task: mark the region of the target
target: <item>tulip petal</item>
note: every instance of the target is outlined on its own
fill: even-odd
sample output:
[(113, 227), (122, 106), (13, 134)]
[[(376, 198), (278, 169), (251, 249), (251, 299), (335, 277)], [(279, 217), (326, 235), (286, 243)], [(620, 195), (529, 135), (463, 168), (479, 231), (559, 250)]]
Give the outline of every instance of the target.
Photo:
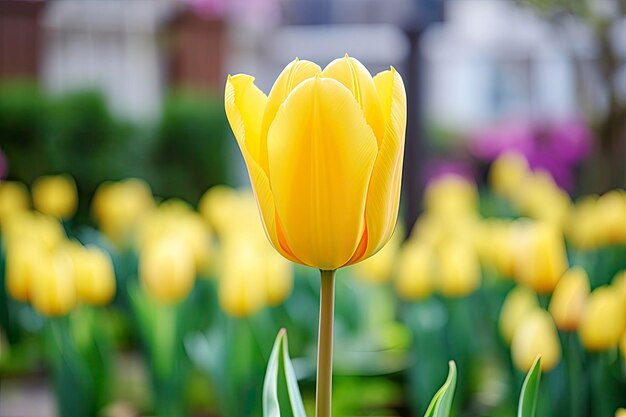
[(280, 106), (286, 99), (292, 90), (305, 80), (311, 78), (320, 73), (321, 69), (317, 64), (306, 60), (301, 60), (297, 59), (288, 64), (278, 77), (273, 86), (270, 92), (263, 116), (261, 130), (259, 163), (266, 173), (269, 173), (267, 150), (267, 133), (271, 124), (273, 121)]
[(332, 270), (342, 266), (354, 253), (364, 230), (364, 211), (368, 185), (377, 151), (376, 139), (372, 129), (368, 126), (358, 105), (349, 90), (334, 79), (316, 77), (301, 83), (289, 96), (278, 112), (268, 134), (268, 152), (272, 192), (275, 198), (277, 212), (287, 245), (304, 264), (321, 269)]
[(258, 141), (262, 116), (267, 100), (265, 96), (253, 83), (254, 78), (247, 75), (237, 75), (228, 79), (225, 89), (225, 108), (228, 120), (234, 133), (247, 166), (251, 184), (257, 200), (265, 231), (274, 248), (286, 258), (295, 262), (300, 262), (284, 244), (280, 244), (278, 225), (276, 221), (276, 209), (268, 177), (255, 159), (251, 150), (256, 150), (258, 157)]
[(334, 59), (322, 72), (322, 77), (332, 78), (340, 82), (351, 91), (362, 110), (366, 120), (376, 136), (378, 145), (380, 148), (385, 132), (385, 120), (383, 108), (375, 85), (371, 75), (364, 65), (355, 58), (350, 57), (346, 54), (344, 58)]
[(368, 236), (368, 242), (367, 249), (361, 253), (355, 253), (349, 264), (355, 263), (367, 258), (375, 253), (383, 247), (392, 235), (397, 219), (399, 204), (404, 150), (406, 121), (406, 94), (402, 79), (395, 69), (390, 70), (379, 73), (373, 78), (383, 105), (386, 124), (385, 134), (374, 167), (368, 193), (366, 207), (366, 220)]

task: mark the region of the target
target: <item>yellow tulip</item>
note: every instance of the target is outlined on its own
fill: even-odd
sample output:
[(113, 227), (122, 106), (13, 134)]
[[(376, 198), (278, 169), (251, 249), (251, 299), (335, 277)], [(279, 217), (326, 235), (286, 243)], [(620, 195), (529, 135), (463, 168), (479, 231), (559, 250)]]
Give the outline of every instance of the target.
[(424, 199), (424, 205), (427, 212), (436, 217), (445, 221), (454, 221), (460, 218), (476, 215), (478, 207), (478, 194), (475, 184), (462, 177), (455, 175), (448, 175), (431, 181), (426, 188)]
[(521, 212), (543, 222), (551, 224), (560, 229), (563, 227), (570, 213), (571, 207), (571, 203), (569, 195), (558, 187), (549, 173), (541, 170), (527, 175), (517, 192), (515, 199), (516, 204)]
[(78, 204), (78, 200), (76, 184), (73, 178), (67, 175), (59, 175), (55, 176), (44, 176), (37, 179), (32, 186), (32, 194), (34, 206), (40, 212), (58, 218), (66, 219), (72, 217), (76, 210)]
[(494, 162), (491, 167), (489, 175), (489, 181), (495, 192), (505, 197), (510, 198), (519, 192), (519, 188), (523, 181), (529, 172), (528, 164), (524, 156), (514, 152), (510, 152), (499, 156)]
[(41, 263), (41, 268), (31, 281), (29, 294), (31, 303), (35, 310), (45, 316), (60, 316), (69, 313), (74, 307), (76, 303), (76, 292), (75, 275), (71, 261), (66, 251), (60, 250), (51, 255), (45, 254), (37, 261)]
[(596, 289), (592, 292), (587, 301), (585, 309), (579, 328), (579, 335), (584, 346), (588, 351), (599, 351), (616, 347), (626, 327), (626, 306), (618, 289), (611, 286), (604, 286)]
[(32, 240), (21, 240), (15, 244), (11, 245), (6, 254), (5, 284), (8, 294), (13, 298), (20, 301), (28, 301), (32, 283), (37, 276), (43, 274), (41, 261), (46, 254), (41, 245)]
[(622, 408), (621, 408), (616, 411), (615, 417), (626, 417), (626, 409)]
[(554, 225), (544, 222), (535, 222), (526, 225), (520, 233), (520, 244), (516, 261), (516, 278), (522, 283), (529, 286), (539, 293), (549, 293), (553, 291), (559, 279), (567, 269), (568, 265), (566, 252), (562, 236)]
[(246, 75), (229, 76), (225, 90), (226, 113), (245, 160), (268, 237), (276, 250), (292, 261), (324, 270), (332, 270), (362, 261), (377, 252), (389, 239), (394, 229), (398, 211), (406, 119), (406, 98), (402, 79), (394, 69), (382, 72), (372, 78), (366, 68), (356, 59), (347, 56), (332, 62), (323, 70), (312, 62), (297, 59), (289, 64), (279, 76), (268, 97), (255, 86), (253, 77)]
[(474, 249), (469, 243), (465, 242), (461, 239), (444, 242), (438, 249), (439, 269), (437, 284), (438, 290), (444, 295), (450, 297), (460, 297), (468, 295), (477, 289), (480, 284), (480, 267), (477, 255)]
[(93, 246), (84, 247), (79, 244), (70, 244), (68, 250), (75, 272), (76, 288), (77, 296), (83, 302), (96, 306), (108, 304), (115, 295), (116, 286), (115, 277), (113, 266), (110, 256), (105, 252), (97, 247)]
[(623, 190), (613, 190), (601, 196), (597, 202), (597, 215), (600, 237), (602, 243), (609, 244), (615, 244), (626, 243), (626, 192)]
[(175, 304), (184, 299), (191, 291), (195, 281), (196, 272), (194, 264), (194, 258), (188, 245), (179, 236), (165, 236), (151, 242), (140, 251), (139, 262), (139, 274), (141, 282), (146, 292), (158, 301), (164, 304)]
[(97, 189), (92, 202), (92, 210), (93, 216), (100, 228), (115, 244), (120, 246), (129, 243), (130, 238), (140, 220), (154, 208), (154, 200), (149, 185), (140, 179), (127, 179), (119, 182), (101, 184)]
[(264, 252), (265, 274), (266, 296), (268, 304), (273, 306), (278, 305), (285, 301), (292, 291), (293, 285), (293, 269), (291, 264), (286, 260), (275, 252), (271, 247), (267, 248), (268, 244), (264, 242), (266, 248)]
[(511, 352), (514, 364), (521, 372), (528, 372), (538, 355), (541, 355), (541, 368), (542, 372), (546, 372), (552, 369), (559, 363), (561, 356), (561, 348), (557, 330), (551, 317), (548, 313), (543, 310), (537, 308), (528, 312), (514, 334), (511, 346)]
[(389, 243), (378, 252), (371, 257), (358, 264), (354, 268), (354, 272), (357, 278), (369, 283), (376, 284), (387, 282), (392, 277), (392, 271), (396, 261), (402, 238), (402, 230), (396, 229)]
[(43, 247), (46, 251), (52, 251), (58, 247), (65, 238), (65, 233), (62, 226), (57, 219), (40, 213), (29, 211), (25, 211), (13, 214), (11, 221), (6, 224), (3, 231), (4, 236), (4, 244), (7, 248), (16, 243), (23, 240), (27, 240), (35, 242)]
[(224, 243), (222, 256), (223, 262), (219, 280), (218, 299), (221, 307), (228, 314), (235, 317), (244, 317), (253, 315), (264, 307), (267, 301), (266, 280), (263, 269), (265, 262), (264, 255), (253, 241), (243, 238), (234, 238)]
[(150, 212), (138, 223), (136, 240), (139, 249), (162, 237), (175, 235), (182, 239), (189, 247), (193, 255), (195, 264), (198, 271), (206, 271), (210, 261), (212, 249), (211, 244), (211, 233), (209, 227), (196, 212), (187, 204), (180, 200), (173, 199), (161, 203), (156, 210)]
[(499, 322), (499, 329), (502, 336), (507, 343), (512, 343), (514, 335), (520, 325), (528, 314), (528, 313), (539, 307), (536, 295), (530, 290), (523, 286), (518, 286), (511, 290), (505, 299), (500, 313)]
[(562, 330), (569, 331), (576, 330), (584, 311), (585, 303), (590, 291), (590, 286), (588, 277), (586, 271), (580, 267), (573, 267), (566, 272), (560, 280), (556, 287), (550, 302), (549, 310), (558, 328)]
[(430, 245), (413, 238), (404, 244), (400, 250), (395, 284), (396, 290), (401, 298), (412, 300), (415, 299), (422, 299), (427, 297), (433, 292), (433, 275), (435, 271), (436, 264), (434, 251)]
[(19, 182), (7, 181), (0, 181), (0, 225), (7, 222), (8, 218), (15, 213), (18, 212), (27, 210), (29, 206), (29, 198), (28, 191), (25, 185)]
[(598, 196), (586, 196), (577, 201), (570, 214), (566, 227), (567, 238), (577, 247), (582, 249), (591, 250), (597, 248), (601, 243), (602, 232), (600, 216), (597, 209)]

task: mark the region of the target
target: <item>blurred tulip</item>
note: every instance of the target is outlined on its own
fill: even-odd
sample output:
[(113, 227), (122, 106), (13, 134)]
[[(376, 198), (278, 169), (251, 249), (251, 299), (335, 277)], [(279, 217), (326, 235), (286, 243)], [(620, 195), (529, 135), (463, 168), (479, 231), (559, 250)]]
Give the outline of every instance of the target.
[(585, 303), (590, 291), (589, 279), (585, 270), (580, 267), (573, 267), (566, 272), (560, 280), (555, 289), (550, 302), (549, 310), (558, 328), (565, 331), (571, 331), (576, 330), (583, 314)]
[(6, 270), (5, 274), (6, 288), (9, 295), (14, 299), (25, 302), (29, 300), (29, 292), (31, 291), (32, 283), (36, 277), (43, 274), (42, 270), (43, 266), (41, 261), (46, 254), (41, 245), (32, 240), (22, 240), (10, 246), (6, 254)]
[(406, 119), (406, 98), (402, 79), (394, 69), (380, 73), (373, 78), (358, 60), (346, 56), (330, 63), (323, 71), (314, 63), (297, 59), (288, 65), (278, 77), (268, 97), (255, 86), (250, 75), (238, 75), (228, 78), (225, 93), (226, 112), (244, 157), (268, 236), (275, 249), (292, 261), (324, 270), (332, 270), (359, 262), (373, 255), (385, 245), (394, 230), (398, 211)]
[(67, 175), (58, 175), (56, 176), (46, 176), (40, 177), (32, 184), (32, 195), (35, 208), (40, 212), (57, 218), (66, 219), (72, 217), (76, 210), (78, 203), (76, 184), (73, 178)]
[(180, 200), (169, 200), (160, 204), (157, 209), (147, 214), (137, 227), (137, 235), (136, 239), (139, 249), (164, 236), (177, 236), (186, 243), (192, 253), (197, 271), (206, 271), (209, 265), (212, 254), (210, 229), (200, 216), (187, 204)]
[(117, 245), (121, 246), (130, 242), (130, 238), (140, 219), (154, 208), (154, 200), (149, 185), (140, 179), (127, 179), (122, 181), (104, 183), (97, 188), (92, 203), (92, 214), (101, 230)]
[(601, 242), (607, 244), (613, 244), (626, 243), (626, 191), (622, 190), (613, 190), (603, 195), (598, 199), (596, 211)]
[(559, 229), (563, 228), (571, 210), (571, 202), (568, 194), (557, 186), (552, 177), (548, 172), (542, 170), (527, 175), (515, 194), (514, 200), (521, 213), (528, 215), (533, 218), (553, 225)]
[(432, 276), (435, 270), (435, 255), (434, 251), (429, 245), (414, 238), (412, 238), (403, 245), (400, 251), (396, 275), (395, 286), (400, 297), (409, 300), (422, 299), (427, 297), (433, 292), (433, 285)]
[(436, 284), (439, 291), (444, 295), (450, 297), (460, 297), (468, 295), (475, 291), (480, 284), (480, 267), (477, 256), (472, 246), (461, 239), (451, 241), (447, 241), (440, 246), (438, 252), (439, 265)]
[(561, 348), (557, 330), (551, 317), (546, 311), (536, 308), (526, 313), (521, 323), (515, 332), (511, 346), (511, 352), (514, 364), (521, 372), (528, 372), (538, 355), (541, 355), (541, 369), (543, 373), (552, 370), (559, 363), (561, 356)]
[(0, 226), (6, 223), (8, 218), (12, 216), (14, 213), (27, 210), (29, 207), (29, 198), (28, 191), (25, 185), (19, 182), (5, 181), (0, 181)]
[(244, 317), (253, 315), (266, 305), (267, 300), (266, 281), (261, 268), (264, 264), (264, 255), (252, 241), (244, 238), (236, 238), (230, 240), (223, 245), (222, 261), (223, 260), (222, 270), (219, 276), (219, 303), (223, 310), (228, 314), (235, 317)]
[(165, 304), (175, 304), (184, 299), (192, 290), (195, 280), (196, 273), (193, 255), (189, 247), (184, 240), (177, 236), (164, 236), (149, 243), (141, 249), (139, 259), (139, 276), (145, 291), (158, 301)]
[(600, 225), (600, 219), (596, 210), (598, 197), (596, 196), (586, 196), (577, 201), (571, 212), (567, 223), (566, 232), (569, 239), (577, 248), (588, 250), (594, 249), (599, 246), (602, 232)]
[(45, 250), (50, 251), (56, 249), (65, 238), (65, 233), (63, 228), (57, 219), (40, 213), (28, 211), (16, 213), (11, 217), (10, 223), (6, 223), (3, 231), (4, 235), (4, 244), (7, 248), (16, 243), (23, 240), (29, 240), (41, 245)]
[(592, 292), (587, 301), (585, 309), (579, 328), (579, 335), (585, 348), (590, 351), (597, 351), (615, 348), (618, 344), (623, 333), (626, 328), (626, 305), (618, 289), (611, 286), (604, 286), (596, 289)]
[(495, 192), (507, 198), (511, 198), (517, 193), (524, 179), (529, 174), (529, 168), (526, 159), (523, 155), (513, 152), (507, 152), (498, 157), (492, 164), (489, 175), (489, 181)]
[(387, 245), (377, 253), (354, 267), (354, 272), (357, 278), (373, 284), (378, 284), (386, 282), (390, 280), (397, 257), (402, 238), (402, 231), (397, 228)]
[(626, 409), (622, 408), (621, 408), (616, 411), (615, 417), (626, 417)]
[(530, 312), (539, 307), (536, 295), (529, 289), (523, 286), (517, 286), (511, 290), (505, 299), (500, 313), (499, 322), (499, 329), (502, 336), (507, 343), (511, 344), (515, 333), (522, 322), (528, 314)]
[(268, 247), (265, 251), (264, 257), (265, 269), (265, 280), (267, 301), (269, 305), (275, 306), (280, 304), (286, 300), (291, 293), (293, 286), (293, 270), (292, 266), (288, 261), (271, 249), (268, 244), (264, 242)]
[(478, 194), (475, 184), (460, 176), (454, 175), (447, 175), (434, 180), (428, 184), (425, 192), (424, 201), (424, 205), (427, 212), (442, 220), (451, 221), (476, 216), (478, 208)]
[(84, 247), (77, 243), (69, 244), (68, 250), (75, 271), (76, 289), (79, 300), (88, 304), (95, 305), (104, 305), (110, 302), (115, 295), (116, 285), (115, 276), (112, 262), (110, 257), (107, 253), (95, 246)]
[(548, 223), (540, 222), (535, 222), (526, 225), (521, 233), (515, 272), (519, 282), (529, 286), (539, 293), (550, 293), (554, 289), (560, 278), (567, 269), (568, 263), (564, 243), (561, 235), (556, 227)]
[(215, 186), (206, 192), (202, 198), (199, 205), (199, 211), (202, 216), (221, 238), (225, 238), (233, 234), (245, 234), (254, 239), (266, 240), (263, 228), (263, 223), (259, 217), (257, 204), (254, 196), (251, 190), (236, 190), (226, 186)]
[(45, 316), (61, 316), (70, 312), (74, 307), (76, 303), (76, 290), (75, 275), (71, 261), (67, 252), (63, 250), (58, 250), (51, 254), (46, 254), (36, 261), (41, 262), (40, 266), (30, 283), (30, 300), (33, 307), (41, 314)]

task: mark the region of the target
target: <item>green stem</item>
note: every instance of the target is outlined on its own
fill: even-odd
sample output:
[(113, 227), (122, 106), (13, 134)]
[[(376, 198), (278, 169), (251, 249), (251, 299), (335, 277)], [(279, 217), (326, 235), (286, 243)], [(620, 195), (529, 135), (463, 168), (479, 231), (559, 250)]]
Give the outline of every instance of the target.
[(329, 271), (321, 270), (321, 285), (318, 348), (317, 376), (316, 397), (316, 417), (331, 417), (332, 395), (332, 360), (333, 338), (334, 304), (334, 289), (335, 271)]

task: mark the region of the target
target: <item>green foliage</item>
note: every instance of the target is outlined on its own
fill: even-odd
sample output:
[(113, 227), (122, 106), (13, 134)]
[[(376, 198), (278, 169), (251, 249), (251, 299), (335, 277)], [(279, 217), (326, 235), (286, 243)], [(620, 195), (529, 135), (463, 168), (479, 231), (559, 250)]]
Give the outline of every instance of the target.
[(207, 189), (214, 185), (228, 183), (227, 173), (230, 153), (229, 139), (227, 135), (227, 125), (222, 102), (218, 97), (191, 94), (183, 92), (175, 92), (168, 97), (164, 105), (156, 136), (154, 159), (155, 178), (154, 185), (156, 194), (166, 196), (179, 196), (195, 204)]
[(542, 362), (538, 356), (526, 377), (523, 384), (520, 396), (517, 417), (533, 417), (535, 416), (541, 371), (540, 363)]
[(447, 378), (443, 385), (433, 398), (426, 412), (425, 417), (449, 417), (455, 390), (457, 377), (456, 366), (454, 362), (450, 360), (449, 365), (449, 373)]

